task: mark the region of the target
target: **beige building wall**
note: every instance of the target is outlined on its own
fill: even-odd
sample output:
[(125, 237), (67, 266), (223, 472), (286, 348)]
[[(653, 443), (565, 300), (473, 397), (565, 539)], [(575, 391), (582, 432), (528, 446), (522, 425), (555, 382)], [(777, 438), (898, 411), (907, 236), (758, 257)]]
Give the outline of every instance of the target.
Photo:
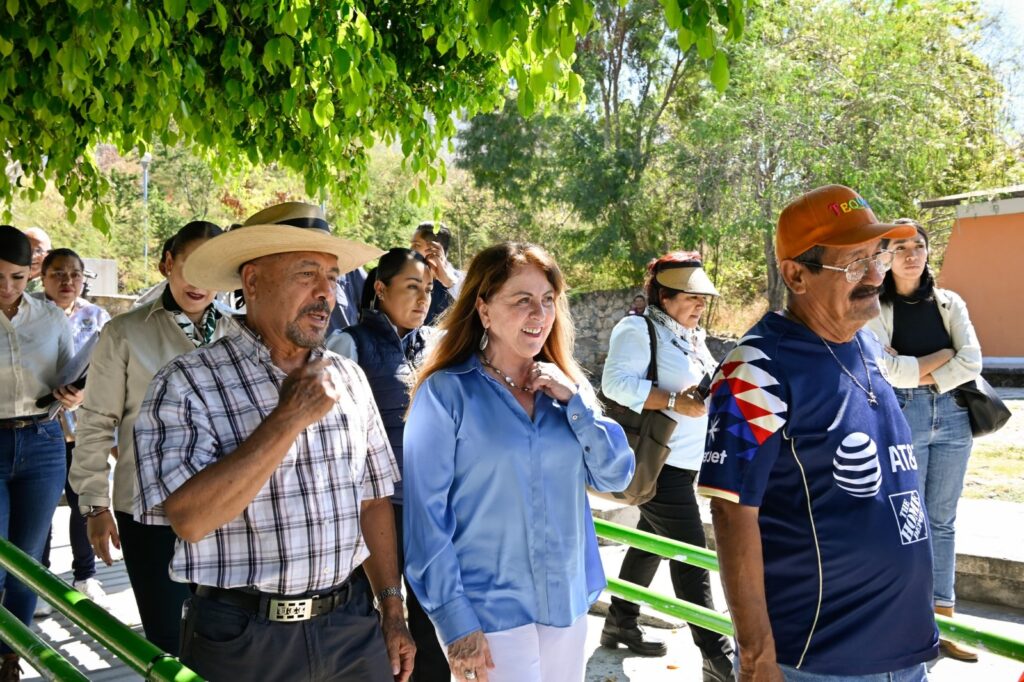
[(939, 279), (939, 286), (953, 290), (964, 298), (981, 343), (983, 356), (987, 358), (1024, 358), (1024, 199), (1018, 198), (958, 206), (956, 220), (945, 255)]

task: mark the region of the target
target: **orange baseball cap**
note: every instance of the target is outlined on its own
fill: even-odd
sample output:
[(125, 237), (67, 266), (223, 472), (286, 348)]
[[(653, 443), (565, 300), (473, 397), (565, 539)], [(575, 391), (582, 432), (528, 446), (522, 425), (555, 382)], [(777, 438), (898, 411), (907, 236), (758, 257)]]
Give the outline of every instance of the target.
[(849, 246), (881, 238), (911, 238), (917, 233), (913, 225), (903, 225), (880, 223), (866, 201), (852, 189), (841, 185), (827, 185), (803, 194), (785, 207), (780, 215), (775, 238), (776, 252), (778, 260), (793, 259), (815, 246)]

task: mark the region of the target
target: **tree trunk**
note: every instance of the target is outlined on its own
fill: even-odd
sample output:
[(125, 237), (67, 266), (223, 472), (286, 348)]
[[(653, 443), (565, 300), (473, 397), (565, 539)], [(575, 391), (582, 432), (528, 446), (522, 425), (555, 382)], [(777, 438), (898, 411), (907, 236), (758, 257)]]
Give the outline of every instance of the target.
[(766, 260), (767, 287), (766, 294), (770, 311), (783, 310), (785, 303), (785, 296), (786, 288), (778, 269), (774, 245), (774, 230), (768, 230), (763, 233), (764, 237), (764, 252)]

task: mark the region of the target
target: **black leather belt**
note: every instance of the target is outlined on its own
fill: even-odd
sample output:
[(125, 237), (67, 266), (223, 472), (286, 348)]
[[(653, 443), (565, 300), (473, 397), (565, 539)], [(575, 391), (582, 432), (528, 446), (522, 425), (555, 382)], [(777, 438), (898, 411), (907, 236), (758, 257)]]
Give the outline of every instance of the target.
[(195, 594), (203, 598), (237, 607), (276, 622), (289, 622), (304, 621), (330, 612), (347, 602), (354, 586), (351, 577), (340, 585), (324, 593), (305, 596), (290, 596), (269, 594), (246, 588), (224, 588), (201, 585), (195, 586)]
[(51, 421), (47, 413), (38, 415), (21, 417), (6, 419), (0, 419), (0, 429), (18, 429), (37, 425), (42, 422)]

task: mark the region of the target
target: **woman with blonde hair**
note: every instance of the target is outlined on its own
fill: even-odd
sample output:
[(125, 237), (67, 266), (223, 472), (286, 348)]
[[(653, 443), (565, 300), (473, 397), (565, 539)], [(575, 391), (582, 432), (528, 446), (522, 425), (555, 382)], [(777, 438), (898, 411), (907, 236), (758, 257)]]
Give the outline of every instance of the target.
[(606, 585), (584, 487), (615, 492), (626, 487), (633, 473), (633, 457), (620, 426), (602, 416), (593, 391), (571, 353), (574, 337), (563, 276), (551, 256), (536, 245), (507, 243), (486, 248), (473, 259), (459, 296), (443, 320), (444, 335), (422, 369), (415, 386), (404, 439), (406, 576), (446, 648), (456, 681), (560, 682), (583, 679), (586, 612)]

